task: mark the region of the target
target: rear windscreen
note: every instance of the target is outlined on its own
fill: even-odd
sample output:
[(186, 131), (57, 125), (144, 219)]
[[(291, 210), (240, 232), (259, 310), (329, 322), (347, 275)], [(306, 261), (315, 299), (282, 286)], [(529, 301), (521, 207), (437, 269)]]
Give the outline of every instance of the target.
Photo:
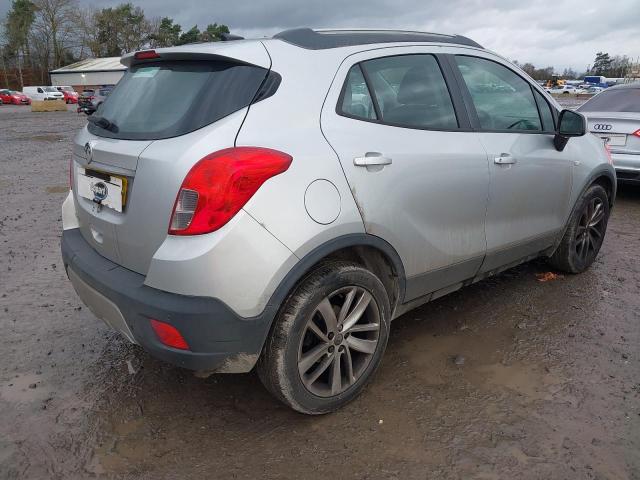
[(153, 140), (179, 136), (203, 127), (249, 105), (269, 71), (259, 67), (220, 61), (175, 61), (169, 62), (147, 63), (131, 67), (94, 114), (107, 120), (107, 128), (90, 123), (88, 127), (91, 132), (99, 136), (122, 139)]
[(578, 111), (585, 112), (629, 112), (640, 113), (640, 88), (626, 88), (624, 89), (606, 90), (598, 94), (579, 108)]

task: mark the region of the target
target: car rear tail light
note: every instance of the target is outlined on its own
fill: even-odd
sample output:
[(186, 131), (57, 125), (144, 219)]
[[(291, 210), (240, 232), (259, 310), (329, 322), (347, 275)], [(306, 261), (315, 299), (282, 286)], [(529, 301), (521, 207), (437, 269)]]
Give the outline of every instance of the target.
[(196, 209), (199, 196), (197, 191), (182, 188), (178, 195), (172, 216), (170, 230), (175, 231), (185, 230), (190, 224)]
[(138, 60), (153, 59), (160, 58), (160, 55), (154, 50), (146, 50), (144, 51), (139, 51), (135, 53), (134, 57)]
[(186, 341), (177, 329), (173, 326), (167, 323), (159, 321), (154, 319), (150, 319), (151, 325), (160, 342), (167, 346), (178, 349), (185, 350), (190, 350), (190, 349)]
[(170, 223), (169, 234), (176, 235), (195, 235), (209, 233), (220, 228), (233, 218), (236, 214), (268, 179), (286, 171), (292, 162), (292, 157), (285, 153), (271, 149), (256, 147), (236, 147), (219, 151), (206, 156), (193, 166), (184, 180), (175, 202)]
[(635, 137), (640, 137), (640, 129), (636, 130), (635, 133), (634, 131), (632, 135), (637, 136)]

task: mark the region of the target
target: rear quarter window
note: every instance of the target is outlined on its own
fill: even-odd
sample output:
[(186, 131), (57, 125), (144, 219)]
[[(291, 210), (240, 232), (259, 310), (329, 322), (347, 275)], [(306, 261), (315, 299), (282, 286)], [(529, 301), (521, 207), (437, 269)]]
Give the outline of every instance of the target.
[(131, 67), (97, 110), (96, 115), (107, 119), (114, 127), (108, 130), (90, 123), (88, 129), (96, 135), (113, 138), (154, 140), (179, 136), (201, 128), (249, 105), (268, 74), (268, 70), (254, 66), (221, 61), (175, 61), (167, 62), (147, 63)]

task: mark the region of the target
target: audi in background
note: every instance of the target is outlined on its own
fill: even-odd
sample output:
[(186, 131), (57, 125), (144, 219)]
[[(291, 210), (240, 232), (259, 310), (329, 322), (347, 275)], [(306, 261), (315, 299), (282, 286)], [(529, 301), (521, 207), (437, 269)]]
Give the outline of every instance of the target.
[(588, 117), (588, 130), (602, 139), (608, 146), (619, 181), (640, 184), (640, 82), (611, 87), (599, 93), (576, 110)]

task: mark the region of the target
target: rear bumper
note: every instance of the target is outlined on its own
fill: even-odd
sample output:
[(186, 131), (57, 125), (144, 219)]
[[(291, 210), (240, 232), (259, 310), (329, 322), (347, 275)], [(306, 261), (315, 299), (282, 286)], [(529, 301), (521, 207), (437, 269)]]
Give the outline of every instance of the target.
[(612, 154), (612, 158), (618, 181), (631, 182), (640, 182), (640, 155), (634, 154), (618, 153), (614, 151)]
[[(159, 359), (187, 369), (216, 372), (235, 373), (246, 372), (252, 369), (259, 355), (276, 311), (268, 306), (260, 315), (250, 318), (242, 318), (220, 300), (209, 297), (193, 297), (166, 292), (144, 285), (145, 277), (122, 267), (102, 257), (85, 241), (78, 228), (63, 231), (61, 246), (64, 265), (79, 296), (92, 312)], [(151, 326), (150, 319), (156, 319), (170, 324), (179, 330), (190, 347), (190, 351), (181, 350), (168, 347), (159, 342)], [(121, 318), (127, 328), (122, 327)]]

